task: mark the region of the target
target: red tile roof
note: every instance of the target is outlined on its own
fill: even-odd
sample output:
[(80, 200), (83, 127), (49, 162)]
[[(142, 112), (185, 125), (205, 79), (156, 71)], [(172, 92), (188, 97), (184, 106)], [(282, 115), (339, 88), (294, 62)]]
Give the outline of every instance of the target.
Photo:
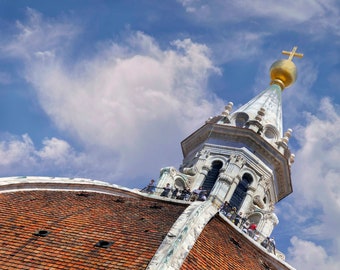
[(227, 270), (275, 270), (280, 270), (293, 269), (285, 264), (275, 259), (270, 255), (250, 241), (243, 233), (238, 231), (220, 217), (216, 215), (206, 226), (202, 232), (182, 265), (181, 270), (195, 270), (199, 269), (220, 270), (222, 269)]
[[(0, 192), (0, 269), (102, 269), (145, 269), (172, 226), (188, 205), (143, 196), (126, 189), (117, 188), (104, 183), (96, 183), (89, 181), (78, 180), (73, 183), (69, 180), (52, 182), (47, 179), (32, 179), (19, 180), (10, 179), (5, 183), (1, 183)], [(184, 262), (181, 269), (231, 269), (235, 270), (242, 269), (262, 270), (273, 269), (292, 269), (285, 264), (275, 259), (258, 247), (219, 216), (216, 216), (209, 222), (200, 235)], [(101, 240), (112, 245), (106, 248), (95, 246)], [(46, 231), (48, 235), (38, 235), (41, 231)]]
[[(58, 191), (38, 190), (34, 191), (19, 191), (0, 194), (0, 264), (2, 270), (7, 269), (145, 269), (151, 259), (174, 222), (187, 206), (184, 205), (149, 199), (133, 194), (131, 196), (117, 191), (117, 195), (92, 192)], [(108, 248), (101, 248), (94, 245), (101, 240), (114, 243)], [(33, 235), (41, 230), (45, 230), (49, 232), (46, 237)]]

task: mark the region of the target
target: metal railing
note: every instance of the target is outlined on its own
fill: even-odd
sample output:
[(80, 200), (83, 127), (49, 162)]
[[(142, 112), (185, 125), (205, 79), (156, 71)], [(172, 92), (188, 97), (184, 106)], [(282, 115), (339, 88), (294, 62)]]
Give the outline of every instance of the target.
[(256, 229), (254, 230), (249, 230), (248, 226), (251, 225), (246, 223), (248, 221), (242, 222), (237, 223), (239, 224), (235, 224), (235, 219), (233, 220), (228, 217), (226, 212), (220, 211), (221, 216), (222, 215), (229, 220), (232, 224), (259, 244), (268, 251), (268, 252), (273, 254), (278, 258), (284, 261), (285, 260), (285, 256), (282, 252), (277, 249), (275, 245), (273, 246), (269, 244), (266, 246), (262, 244), (264, 240), (269, 237), (266, 236)]
[[(230, 219), (227, 215), (228, 212), (219, 210), (220, 214), (229, 220), (235, 227), (239, 228), (242, 232), (246, 234), (256, 242), (258, 243), (270, 253), (274, 254), (278, 258), (284, 261), (286, 256), (280, 251), (275, 248), (277, 247), (270, 247), (269, 245), (266, 247), (261, 244), (267, 237), (259, 231), (255, 229), (254, 231), (249, 231), (246, 224), (247, 221), (240, 222), (237, 224), (235, 224), (235, 216), (234, 220)], [(162, 196), (162, 192), (164, 191), (164, 188), (154, 187), (150, 188), (146, 187), (139, 191), (145, 193), (152, 195), (159, 196), (166, 198), (187, 201), (194, 201), (198, 199), (197, 195), (192, 193), (192, 192), (188, 195), (183, 196), (181, 189), (176, 193), (174, 193), (174, 189), (170, 189), (170, 190), (167, 196)]]
[(140, 192), (149, 194), (161, 196), (165, 198), (181, 200), (188, 201), (194, 201), (198, 199), (198, 197), (197, 195), (190, 192), (190, 194), (185, 194), (184, 195), (183, 190), (178, 190), (175, 194), (175, 190), (173, 189), (170, 190), (167, 196), (163, 196), (162, 194), (164, 190), (164, 188), (152, 187), (153, 188), (146, 187), (142, 189), (141, 188)]

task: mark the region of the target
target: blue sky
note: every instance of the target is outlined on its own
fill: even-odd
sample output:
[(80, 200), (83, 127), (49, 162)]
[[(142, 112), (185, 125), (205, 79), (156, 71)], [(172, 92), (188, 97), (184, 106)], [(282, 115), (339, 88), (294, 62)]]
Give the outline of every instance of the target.
[(202, 0), (154, 1), (85, 1), (20, 1), (0, 0), (0, 176), (28, 175), (80, 177), (102, 180), (130, 187), (143, 187), (149, 179), (158, 177), (160, 168), (167, 166), (179, 166), (182, 156), (179, 142), (203, 124), (206, 119), (223, 111), (224, 105), (231, 101), (238, 107), (266, 88), (269, 82), (268, 69), (275, 60), (285, 58), (279, 52), (298, 46), (298, 51), (304, 53), (304, 58), (294, 60), (298, 69), (298, 78), (295, 84), (283, 92), (284, 130), (293, 129), (290, 147), (296, 156), (292, 169), (294, 193), (279, 203), (276, 210), (281, 222), (274, 232), (279, 249), (286, 253), (287, 261), (298, 269), (340, 269), (340, 187), (339, 183), (340, 133), (339, 91), (340, 73), (340, 2), (333, 0), (242, 1)]

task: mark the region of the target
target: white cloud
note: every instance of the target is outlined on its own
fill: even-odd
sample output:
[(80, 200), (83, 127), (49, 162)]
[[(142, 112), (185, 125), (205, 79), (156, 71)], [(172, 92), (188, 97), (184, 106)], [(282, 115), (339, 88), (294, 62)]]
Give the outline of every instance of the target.
[(297, 270), (298, 269), (318, 270), (323, 269), (334, 270), (339, 269), (340, 263), (333, 260), (332, 257), (328, 256), (326, 252), (323, 247), (319, 246), (312, 242), (302, 240), (294, 236), (291, 240), (292, 247), (289, 250), (289, 256), (291, 256), (291, 262)]
[(241, 1), (221, 0), (215, 0), (211, 1), (203, 0), (177, 0), (181, 3), (188, 13), (192, 14), (198, 18), (198, 20), (206, 22), (247, 22), (250, 24), (258, 24), (257, 19), (266, 20), (270, 20), (270, 25), (274, 26), (276, 30), (281, 29), (287, 29), (287, 27), (294, 27), (296, 31), (302, 32), (317, 33), (321, 35), (329, 31), (333, 31), (338, 35), (340, 34), (339, 19), (339, 13), (337, 8), (338, 2), (334, 0), (290, 0), (282, 2), (274, 1), (259, 1), (245, 0)]
[[(324, 98), (318, 105), (318, 112), (314, 115), (310, 113), (306, 114), (308, 124), (304, 127), (301, 126), (296, 128), (295, 136), (299, 141), (301, 148), (296, 154), (296, 158), (292, 168), (292, 173), (294, 192), (291, 196), (291, 202), (285, 202), (280, 207), (280, 216), (289, 223), (290, 228), (298, 235), (300, 239), (294, 237), (292, 240), (293, 247), (289, 249), (288, 260), (298, 269), (338, 269), (340, 265), (340, 236), (338, 232), (340, 225), (340, 170), (339, 166), (340, 152), (340, 117), (338, 105), (331, 103), (330, 99)], [(323, 248), (314, 243), (328, 243)]]
[(0, 143), (0, 165), (3, 166), (8, 166), (14, 164), (19, 164), (23, 161), (28, 157), (29, 157), (29, 153), (34, 149), (32, 141), (28, 135), (23, 135), (21, 140), (11, 138), (10, 140), (2, 140)]
[(45, 138), (43, 142), (43, 146), (40, 150), (35, 146), (29, 135), (25, 134), (20, 137), (9, 135), (1, 136), (3, 137), (0, 143), (0, 170), (2, 175), (7, 175), (11, 174), (20, 175), (33, 175), (42, 174), (44, 175), (49, 172), (53, 174), (57, 167), (62, 175), (70, 173), (69, 169), (73, 167), (73, 170), (81, 169), (81, 166), (84, 166), (87, 161), (83, 154), (76, 154), (75, 152), (66, 141), (61, 140), (54, 138), (49, 139)]
[[(320, 106), (320, 113), (318, 116), (310, 115), (308, 126), (300, 131), (300, 142), (302, 146), (296, 156), (298, 161), (294, 170), (295, 188), (297, 193), (299, 193), (304, 200), (299, 201), (302, 207), (308, 207), (312, 208), (317, 206), (321, 208), (323, 212), (322, 217), (322, 224), (313, 228), (318, 230), (319, 234), (326, 238), (333, 238), (333, 234), (337, 234), (337, 227), (340, 226), (340, 206), (339, 201), (340, 191), (339, 187), (340, 171), (338, 164), (340, 156), (340, 116), (332, 104), (329, 99), (322, 99)], [(303, 169), (308, 167), (308, 170)]]
[[(33, 86), (42, 107), (59, 129), (73, 137), (85, 150), (89, 158), (84, 161), (84, 172), (90, 159), (101, 164), (96, 169), (101, 177), (115, 181), (123, 181), (122, 176), (129, 170), (129, 178), (158, 172), (162, 166), (180, 165), (179, 142), (210, 116), (222, 111), (224, 105), (222, 101), (211, 95), (207, 89), (207, 81), (211, 73), (220, 73), (209, 58), (210, 51), (205, 45), (192, 42), (190, 39), (175, 40), (168, 49), (161, 49), (153, 38), (141, 32), (132, 33), (124, 40), (119, 43), (106, 42), (98, 45), (100, 49), (93, 56), (70, 65), (63, 55), (68, 54), (61, 50), (65, 35), (72, 41), (74, 33), (68, 23), (61, 24), (56, 23), (56, 31), (61, 33), (51, 36), (52, 41), (44, 44), (45, 36), (54, 29), (52, 22), (46, 23), (40, 15), (30, 9), (31, 18), (27, 24), (19, 23), (20, 32), (14, 40), (5, 47), (16, 57), (22, 57), (26, 64), (25, 77)], [(58, 157), (62, 157), (69, 149), (65, 143), (54, 138), (44, 143), (45, 147), (36, 154), (47, 161), (52, 155), (56, 163), (63, 164)], [(167, 164), (173, 160), (176, 164)]]
[(23, 23), (17, 20), (16, 24), (18, 32), (13, 38), (12, 36), (14, 42), (9, 42), (1, 46), (0, 47), (3, 52), (7, 56), (29, 59), (36, 53), (41, 52), (48, 51), (48, 48), (52, 47), (60, 52), (68, 46), (72, 40), (72, 39), (78, 31), (74, 24), (69, 23), (65, 21), (43, 20), (42, 15), (31, 8), (27, 8), (28, 23)]
[(70, 149), (70, 147), (68, 143), (64, 141), (60, 140), (56, 138), (51, 138), (53, 139), (44, 139), (43, 143), (44, 147), (36, 153), (38, 156), (44, 159), (53, 159), (57, 161), (57, 163), (58, 163), (62, 162), (69, 153)]

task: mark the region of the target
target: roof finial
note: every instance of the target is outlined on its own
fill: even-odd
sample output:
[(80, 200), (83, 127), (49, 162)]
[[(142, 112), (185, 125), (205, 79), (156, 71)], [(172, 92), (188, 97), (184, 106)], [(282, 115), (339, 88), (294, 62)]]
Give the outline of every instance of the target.
[(301, 58), (305, 55), (301, 53), (296, 53), (296, 51), (298, 47), (296, 46), (294, 46), (292, 51), (288, 52), (290, 51), (282, 51), (282, 54), (286, 55), (290, 55), (289, 56), (288, 60), (292, 61), (293, 57), (296, 57)]
[(294, 58), (292, 57), (297, 57), (302, 58), (304, 54), (300, 53), (296, 53), (297, 47), (298, 46), (294, 46), (292, 50), (293, 51), (282, 51), (282, 54), (289, 55), (288, 59), (282, 59), (277, 61), (273, 63), (270, 69), (271, 83), (271, 84), (275, 84), (280, 86), (282, 90), (291, 85), (295, 82), (297, 75), (296, 71), (296, 67), (292, 60)]

